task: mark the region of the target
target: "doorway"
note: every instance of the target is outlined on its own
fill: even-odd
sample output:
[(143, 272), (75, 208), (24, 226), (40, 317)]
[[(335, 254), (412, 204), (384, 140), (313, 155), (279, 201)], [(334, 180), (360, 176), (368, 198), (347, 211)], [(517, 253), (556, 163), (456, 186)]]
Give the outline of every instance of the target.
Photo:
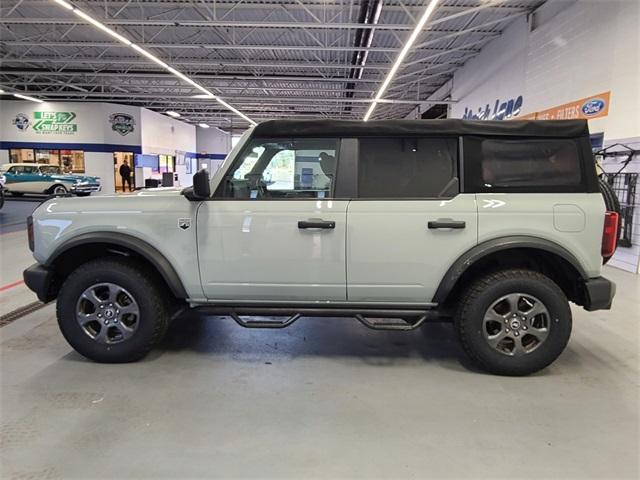
[(133, 152), (114, 152), (113, 156), (114, 160), (114, 177), (115, 191), (121, 193), (129, 190), (129, 185), (126, 185), (126, 191), (123, 184), (123, 180), (120, 174), (120, 168), (126, 160), (131, 172), (131, 190), (135, 190), (135, 179), (134, 156)]

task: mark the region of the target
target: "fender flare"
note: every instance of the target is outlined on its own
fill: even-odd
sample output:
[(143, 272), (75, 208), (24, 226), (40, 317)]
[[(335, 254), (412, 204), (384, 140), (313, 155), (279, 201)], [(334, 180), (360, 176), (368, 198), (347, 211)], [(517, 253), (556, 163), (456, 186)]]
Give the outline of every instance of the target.
[(563, 247), (549, 240), (527, 236), (509, 236), (489, 240), (475, 246), (460, 256), (451, 266), (447, 271), (440, 283), (433, 298), (433, 302), (442, 303), (453, 289), (458, 281), (465, 271), (478, 261), (490, 254), (501, 251), (519, 248), (524, 248), (542, 250), (556, 255), (567, 261), (579, 274), (584, 280), (588, 279), (588, 275), (575, 256)]
[(181, 280), (177, 273), (171, 264), (162, 253), (145, 241), (133, 236), (126, 234), (114, 232), (97, 232), (82, 234), (72, 238), (56, 248), (44, 264), (45, 267), (50, 267), (59, 259), (61, 255), (71, 249), (81, 245), (100, 243), (106, 243), (126, 248), (138, 254), (155, 267), (169, 287), (174, 296), (180, 299), (186, 299), (188, 296)]

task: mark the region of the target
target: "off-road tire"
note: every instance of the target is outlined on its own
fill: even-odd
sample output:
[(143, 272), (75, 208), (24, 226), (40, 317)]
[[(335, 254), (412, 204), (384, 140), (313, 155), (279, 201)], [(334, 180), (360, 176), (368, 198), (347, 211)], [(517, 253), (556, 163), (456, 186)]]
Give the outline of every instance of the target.
[[(528, 270), (502, 270), (490, 274), (472, 283), (462, 296), (454, 317), (454, 326), (463, 348), (469, 357), (482, 369), (493, 374), (513, 376), (527, 375), (543, 369), (552, 363), (564, 350), (569, 340), (572, 324), (572, 317), (567, 298), (557, 284), (543, 274)], [(505, 355), (490, 346), (483, 333), (485, 314), (493, 302), (510, 293), (521, 293), (530, 295), (540, 300), (548, 310), (550, 323), (548, 335), (544, 342), (535, 350), (518, 357)]]
[[(166, 289), (151, 271), (132, 260), (110, 257), (105, 259), (93, 260), (82, 265), (72, 272), (63, 283), (58, 295), (57, 304), (57, 315), (59, 327), (68, 343), (82, 355), (97, 362), (110, 363), (132, 362), (142, 359), (163, 337), (168, 326), (170, 306)], [(79, 299), (83, 292), (92, 285), (109, 282), (120, 286), (130, 292), (137, 302), (140, 312), (139, 323), (133, 335), (125, 340), (111, 345), (100, 343), (90, 337), (82, 328), (76, 318), (76, 310)]]

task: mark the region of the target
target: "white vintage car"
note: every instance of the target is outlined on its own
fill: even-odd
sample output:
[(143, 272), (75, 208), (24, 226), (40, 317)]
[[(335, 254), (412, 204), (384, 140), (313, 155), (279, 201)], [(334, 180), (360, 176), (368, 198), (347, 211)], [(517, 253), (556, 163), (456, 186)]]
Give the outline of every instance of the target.
[(13, 195), (32, 194), (54, 194), (59, 195), (71, 193), (81, 196), (86, 196), (93, 192), (100, 191), (101, 187), (100, 178), (91, 176), (64, 173), (59, 166), (55, 165), (31, 163), (12, 163), (1, 166), (0, 171), (4, 175), (6, 182), (5, 189)]

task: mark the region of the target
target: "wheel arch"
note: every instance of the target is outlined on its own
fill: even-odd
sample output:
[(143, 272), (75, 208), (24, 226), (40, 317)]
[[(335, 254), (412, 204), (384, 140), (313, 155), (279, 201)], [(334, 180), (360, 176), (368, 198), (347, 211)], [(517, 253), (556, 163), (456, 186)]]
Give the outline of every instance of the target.
[(130, 235), (114, 232), (101, 232), (99, 233), (87, 233), (74, 237), (58, 247), (48, 258), (44, 266), (53, 270), (58, 278), (58, 286), (71, 271), (84, 262), (110, 254), (134, 257), (140, 260), (157, 273), (177, 299), (186, 299), (188, 296), (181, 280), (176, 271), (166, 257), (154, 247), (145, 241)]
[(548, 276), (558, 284), (570, 300), (580, 305), (585, 304), (583, 282), (588, 279), (588, 275), (575, 256), (565, 248), (549, 240), (525, 236), (509, 236), (486, 241), (472, 248), (459, 257), (450, 267), (441, 281), (432, 301), (442, 304), (453, 302), (462, 292), (468, 283), (484, 273), (488, 273), (503, 268), (526, 268), (540, 272)]

